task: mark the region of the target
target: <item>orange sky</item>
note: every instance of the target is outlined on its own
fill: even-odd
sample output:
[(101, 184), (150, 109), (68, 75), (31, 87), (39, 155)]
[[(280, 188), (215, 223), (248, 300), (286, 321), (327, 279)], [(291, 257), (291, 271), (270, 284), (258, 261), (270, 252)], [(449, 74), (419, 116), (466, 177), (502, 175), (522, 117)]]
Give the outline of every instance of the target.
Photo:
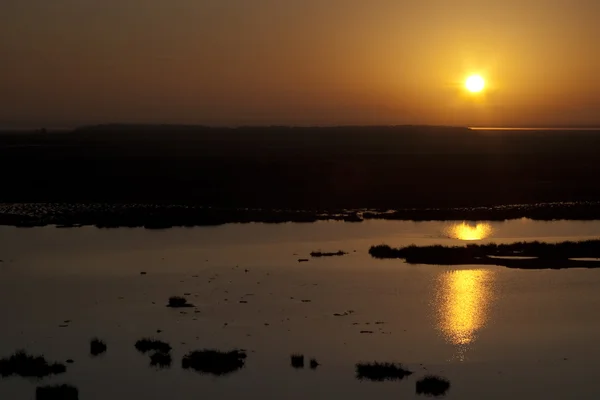
[[(370, 0), (1, 0), (0, 11), (0, 126), (64, 126), (111, 122), (189, 123), (226, 125), (271, 124), (330, 125), (339, 124), (442, 124), (504, 126), (600, 125), (600, 23), (600, 1), (594, 0)], [(468, 74), (476, 71), (485, 77), (489, 86), (482, 96), (467, 96), (461, 84)]]

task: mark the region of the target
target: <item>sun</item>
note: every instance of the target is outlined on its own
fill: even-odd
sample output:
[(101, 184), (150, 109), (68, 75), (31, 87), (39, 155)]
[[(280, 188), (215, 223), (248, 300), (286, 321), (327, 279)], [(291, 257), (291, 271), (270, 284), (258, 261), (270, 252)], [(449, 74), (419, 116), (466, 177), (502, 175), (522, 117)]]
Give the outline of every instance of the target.
[(485, 87), (485, 80), (479, 75), (471, 75), (466, 79), (465, 84), (466, 89), (470, 92), (475, 93), (482, 92)]

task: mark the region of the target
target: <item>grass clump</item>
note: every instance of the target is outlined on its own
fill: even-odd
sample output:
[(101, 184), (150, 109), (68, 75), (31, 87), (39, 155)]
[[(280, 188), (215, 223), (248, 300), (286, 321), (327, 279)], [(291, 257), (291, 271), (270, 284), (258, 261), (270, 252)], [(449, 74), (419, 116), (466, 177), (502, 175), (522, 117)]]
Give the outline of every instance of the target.
[(184, 297), (177, 296), (173, 296), (169, 298), (168, 302), (167, 307), (176, 308), (187, 308), (194, 307), (193, 304), (188, 303), (186, 298)]
[(316, 258), (321, 257), (325, 257), (342, 256), (347, 254), (349, 254), (345, 252), (340, 250), (336, 252), (328, 252), (314, 251), (310, 253), (311, 257), (315, 257)]
[(403, 258), (403, 252), (399, 249), (393, 248), (388, 245), (383, 244), (379, 245), (374, 245), (369, 249), (369, 253), (373, 258), (384, 259), (399, 258)]
[(228, 352), (223, 352), (211, 349), (194, 351), (189, 353), (182, 359), (182, 368), (187, 369), (192, 369), (200, 373), (221, 376), (235, 372), (245, 366), (246, 353), (242, 350), (235, 350)]
[(157, 351), (150, 356), (150, 364), (151, 366), (155, 366), (161, 368), (167, 368), (171, 366), (172, 360), (171, 356), (169, 353), (165, 353), (159, 352)]
[(414, 373), (403, 368), (401, 364), (391, 363), (383, 363), (375, 362), (373, 363), (360, 363), (356, 365), (356, 378), (360, 380), (368, 380), (382, 382), (380, 381), (393, 380), (400, 380), (407, 376), (409, 376)]
[(298, 354), (292, 354), (290, 358), (291, 360), (291, 365), (292, 367), (297, 369), (304, 368), (304, 355)]
[(91, 340), (90, 345), (90, 354), (93, 356), (97, 356), (106, 352), (107, 348), (106, 344), (101, 340), (97, 338), (95, 338)]
[(63, 384), (64, 385), (46, 386), (41, 386), (36, 388), (36, 400), (78, 400), (78, 389), (74, 387), (69, 385)]
[(172, 347), (167, 343), (159, 340), (153, 339), (145, 338), (138, 340), (135, 344), (135, 348), (140, 352), (144, 354), (151, 351), (155, 351), (161, 353), (169, 353)]
[(423, 378), (416, 382), (416, 393), (425, 395), (430, 396), (444, 396), (449, 389), (451, 385), (449, 381), (443, 378), (435, 376), (430, 375)]
[(140, 352), (144, 354), (149, 352), (153, 352), (150, 356), (150, 366), (153, 366), (161, 368), (167, 368), (171, 366), (172, 360), (170, 353), (172, 347), (167, 343), (159, 340), (153, 339), (145, 338), (137, 341), (135, 344), (136, 349)]
[(56, 363), (51, 364), (46, 361), (43, 356), (32, 356), (23, 351), (18, 351), (8, 358), (0, 359), (0, 376), (5, 377), (15, 375), (25, 377), (42, 378), (51, 375), (65, 373), (67, 368), (64, 364)]

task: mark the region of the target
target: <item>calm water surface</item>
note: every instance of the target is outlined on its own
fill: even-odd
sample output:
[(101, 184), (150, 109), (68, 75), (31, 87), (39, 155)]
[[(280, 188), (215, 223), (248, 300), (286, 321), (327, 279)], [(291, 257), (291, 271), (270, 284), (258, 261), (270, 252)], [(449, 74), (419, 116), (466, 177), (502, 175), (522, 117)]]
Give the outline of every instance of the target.
[[(74, 229), (0, 227), (0, 311), (3, 323), (0, 333), (0, 357), (22, 348), (56, 361), (75, 360), (66, 374), (43, 380), (43, 384), (68, 382), (80, 388), (80, 399), (198, 399), (249, 399), (415, 398), (415, 380), (430, 373), (446, 376), (452, 383), (447, 399), (600, 399), (600, 389), (594, 384), (600, 364), (600, 350), (596, 344), (600, 333), (600, 270), (523, 271), (494, 267), (455, 268), (405, 264), (398, 260), (373, 260), (366, 254), (371, 245), (384, 243), (395, 246), (476, 242), (530, 240), (560, 241), (600, 238), (600, 222), (514, 220), (493, 223), (369, 221), (364, 223), (322, 222), (311, 224), (254, 224), (158, 231), (138, 229), (101, 230), (89, 227)], [(181, 370), (180, 359), (188, 351), (207, 347), (220, 349), (243, 348), (249, 350), (245, 369), (220, 379)], [(400, 382), (361, 382), (353, 378), (357, 361), (400, 361), (416, 373)], [(172, 343), (174, 362), (169, 370), (150, 369), (147, 357), (136, 352), (132, 344), (143, 336), (154, 336)], [(0, 380), (0, 399), (33, 399), (37, 382), (14, 378)], [(293, 370), (289, 365), (289, 354), (299, 352), (318, 359), (322, 366), (316, 370)], [(186, 294), (200, 313), (164, 308), (169, 296)], [(96, 335), (108, 342), (108, 352), (95, 360), (88, 356), (89, 339)], [(347, 256), (297, 261), (316, 250), (346, 250)], [(355, 312), (342, 318), (333, 315), (350, 310)], [(58, 326), (71, 319), (66, 328)]]

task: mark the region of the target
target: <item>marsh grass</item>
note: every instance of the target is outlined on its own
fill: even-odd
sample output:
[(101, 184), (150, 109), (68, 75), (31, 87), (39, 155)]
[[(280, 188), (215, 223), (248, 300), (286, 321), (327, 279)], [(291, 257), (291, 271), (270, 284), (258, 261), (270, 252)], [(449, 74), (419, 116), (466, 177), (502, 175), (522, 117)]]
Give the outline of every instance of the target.
[(316, 258), (321, 257), (325, 257), (342, 256), (348, 254), (348, 253), (341, 250), (340, 250), (336, 252), (328, 252), (314, 251), (310, 253), (310, 256)]
[[(412, 245), (400, 248), (393, 248), (387, 245), (377, 245), (370, 248), (369, 253), (373, 258), (384, 259), (403, 259), (410, 264), (459, 265), (479, 264), (484, 265), (498, 265), (513, 268), (533, 269), (550, 268), (574, 268), (581, 267), (596, 268), (600, 267), (600, 261), (580, 261), (570, 260), (574, 258), (600, 258), (600, 239), (575, 242), (569, 241), (559, 243), (527, 242), (518, 242), (510, 244), (469, 244), (465, 246), (443, 246), (439, 245), (425, 246)], [(495, 257), (531, 257), (528, 259), (504, 259)]]
[(142, 353), (146, 353), (152, 351), (163, 353), (169, 353), (172, 347), (167, 343), (160, 340), (153, 339), (147, 338), (138, 340), (135, 344), (135, 348)]
[(172, 360), (171, 355), (168, 353), (164, 353), (157, 351), (150, 356), (150, 365), (153, 366), (161, 368), (168, 368), (171, 366)]
[(90, 345), (90, 354), (95, 357), (106, 352), (107, 348), (106, 344), (101, 340), (97, 338), (95, 338), (91, 340)]
[(416, 393), (431, 396), (444, 396), (451, 386), (451, 383), (447, 380), (443, 378), (436, 376), (429, 375), (421, 379), (416, 382)]
[(299, 369), (304, 368), (304, 355), (298, 354), (293, 354), (290, 356), (291, 366), (294, 368)]
[(223, 376), (237, 371), (245, 366), (246, 353), (242, 350), (236, 350), (225, 352), (209, 349), (194, 351), (187, 354), (182, 360), (182, 368), (187, 369), (192, 369), (203, 374), (209, 374), (217, 376)]
[(51, 375), (66, 373), (66, 367), (64, 364), (56, 363), (51, 364), (46, 361), (43, 356), (33, 356), (28, 354), (24, 351), (21, 350), (7, 358), (0, 359), (0, 376), (7, 377), (14, 375), (23, 377), (42, 378)]
[(62, 384), (63, 385), (45, 386), (40, 386), (36, 388), (36, 400), (78, 400), (78, 389), (70, 385)]
[(380, 382), (388, 380), (400, 380), (407, 376), (410, 376), (413, 372), (406, 369), (400, 364), (392, 363), (384, 363), (375, 362), (371, 363), (360, 363), (356, 364), (356, 378), (359, 380), (368, 380)]
[(194, 305), (187, 302), (187, 299), (184, 297), (177, 296), (173, 296), (169, 298), (168, 302), (167, 307), (176, 308), (187, 308), (194, 307)]

